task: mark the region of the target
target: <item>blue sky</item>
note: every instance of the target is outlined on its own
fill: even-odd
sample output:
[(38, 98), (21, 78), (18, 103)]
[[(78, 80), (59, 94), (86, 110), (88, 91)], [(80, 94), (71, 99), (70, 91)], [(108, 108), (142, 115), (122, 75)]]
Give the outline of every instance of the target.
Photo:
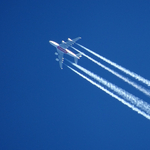
[[(1, 73), (0, 85), (1, 89), (0, 98), (0, 149), (29, 150), (34, 149), (39, 150), (43, 149), (48, 150), (69, 150), (84, 149), (88, 150), (111, 149), (119, 150), (134, 149), (149, 149), (150, 145), (149, 138), (150, 140), (150, 121), (132, 110), (74, 73), (65, 66), (63, 70), (59, 69), (59, 64), (55, 60), (56, 56), (54, 54), (56, 49), (50, 45), (48, 41), (51, 40), (61, 43), (62, 39), (66, 41), (68, 37), (73, 38), (80, 36), (83, 38), (78, 42), (99, 54), (136, 73), (150, 80), (150, 73), (149, 69), (150, 59), (150, 45), (149, 41), (150, 37), (150, 1), (131, 0), (121, 1), (103, 1), (99, 0), (91, 1), (70, 1), (66, 0), (62, 1), (58, 0), (52, 1), (47, 1), (34, 0), (30, 1), (0, 1), (0, 39), (1, 47), (0, 51)], [(79, 61), (80, 65), (95, 73), (149, 103), (150, 99), (148, 97), (102, 68), (98, 66), (83, 56)], [(76, 45), (74, 46), (111, 68), (121, 73), (117, 70), (109, 65), (88, 53)], [(73, 61), (73, 57), (63, 56), (69, 60)], [(133, 79), (137, 84), (139, 82)], [(144, 84), (140, 84), (147, 88)], [(70, 48), (74, 53), (74, 50)]]

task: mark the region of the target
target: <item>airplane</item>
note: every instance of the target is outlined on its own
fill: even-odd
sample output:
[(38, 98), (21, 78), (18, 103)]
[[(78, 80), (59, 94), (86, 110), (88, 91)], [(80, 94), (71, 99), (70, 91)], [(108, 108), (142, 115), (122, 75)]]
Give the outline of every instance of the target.
[(55, 47), (56, 47), (57, 51), (56, 53), (55, 51), (55, 55), (58, 55), (58, 58), (56, 58), (56, 61), (59, 61), (60, 68), (63, 69), (62, 66), (64, 58), (63, 57), (64, 54), (67, 54), (75, 58), (74, 59), (74, 60), (77, 65), (78, 59), (83, 55), (79, 54), (81, 53), (75, 54), (69, 50), (67, 48), (71, 46), (77, 41), (82, 38), (80, 37), (76, 37), (78, 38), (72, 39), (68, 38), (68, 40), (69, 41), (65, 42), (63, 40), (61, 44), (59, 44), (55, 42), (50, 40), (49, 43)]

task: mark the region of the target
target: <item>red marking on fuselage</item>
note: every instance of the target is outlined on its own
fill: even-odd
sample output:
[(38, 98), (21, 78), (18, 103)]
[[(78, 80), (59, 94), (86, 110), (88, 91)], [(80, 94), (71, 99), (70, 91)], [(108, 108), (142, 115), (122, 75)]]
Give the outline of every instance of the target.
[(58, 49), (64, 53), (68, 53), (66, 50), (59, 46), (56, 48)]

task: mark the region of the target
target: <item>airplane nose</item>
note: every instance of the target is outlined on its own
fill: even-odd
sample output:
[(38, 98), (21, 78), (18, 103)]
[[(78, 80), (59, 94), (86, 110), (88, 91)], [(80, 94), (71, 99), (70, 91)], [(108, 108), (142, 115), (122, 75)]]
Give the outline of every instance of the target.
[(50, 40), (49, 43), (54, 46), (55, 46), (55, 47), (59, 45), (55, 42)]
[(55, 42), (50, 40), (49, 43), (54, 46), (56, 46), (55, 43)]
[(52, 44), (54, 42), (50, 40), (49, 43)]

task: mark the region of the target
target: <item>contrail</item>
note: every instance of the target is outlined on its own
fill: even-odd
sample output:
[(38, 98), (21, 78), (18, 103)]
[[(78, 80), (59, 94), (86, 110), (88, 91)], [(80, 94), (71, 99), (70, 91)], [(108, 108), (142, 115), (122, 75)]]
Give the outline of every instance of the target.
[(148, 114), (150, 115), (150, 105), (137, 97), (135, 97), (135, 96), (120, 88), (104, 79), (95, 74), (84, 68), (74, 63), (71, 63), (76, 67), (90, 76), (102, 84), (106, 86), (110, 89), (117, 93), (117, 94), (121, 96), (127, 100), (132, 104), (140, 109), (144, 111)]
[(133, 72), (132, 72), (129, 70), (113, 62), (98, 54), (83, 46), (77, 43), (76, 44), (89, 52), (101, 59), (106, 62), (119, 69), (125, 73), (131, 76), (139, 81), (144, 83), (149, 86), (150, 86), (150, 81)]
[(103, 87), (90, 79), (77, 71), (74, 69), (68, 66), (67, 67), (83, 78), (88, 81), (92, 84), (94, 85), (105, 92), (111, 96), (115, 98), (121, 102), (129, 107), (133, 110), (142, 115), (148, 119), (150, 119), (150, 115), (147, 114), (143, 111), (139, 109), (132, 104), (131, 104), (128, 102), (127, 102), (123, 99), (119, 97), (113, 93)]
[(72, 46), (73, 49), (80, 53), (84, 56), (88, 58), (88, 59), (92, 61), (106, 70), (110, 72), (121, 79), (127, 83), (131, 85), (140, 91), (149, 96), (150, 96), (150, 91), (149, 91), (141, 86), (132, 81), (131, 81), (127, 78), (123, 76), (109, 68), (99, 62), (95, 60), (89, 56), (85, 54), (77, 49), (73, 47)]

